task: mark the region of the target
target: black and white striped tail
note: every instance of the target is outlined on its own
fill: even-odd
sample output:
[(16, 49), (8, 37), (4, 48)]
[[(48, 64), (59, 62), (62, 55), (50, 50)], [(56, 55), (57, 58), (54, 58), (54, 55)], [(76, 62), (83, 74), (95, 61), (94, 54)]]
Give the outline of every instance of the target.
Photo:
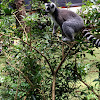
[(96, 45), (96, 47), (100, 47), (100, 39), (95, 38), (89, 31), (89, 30), (84, 29), (83, 31), (84, 37), (86, 37), (87, 40), (92, 42), (92, 43)]

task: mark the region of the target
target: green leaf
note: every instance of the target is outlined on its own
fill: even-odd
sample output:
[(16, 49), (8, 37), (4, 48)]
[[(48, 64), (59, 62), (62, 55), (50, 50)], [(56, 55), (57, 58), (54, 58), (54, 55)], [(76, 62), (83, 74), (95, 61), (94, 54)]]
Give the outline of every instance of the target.
[(100, 82), (100, 79), (96, 79), (94, 80), (92, 81), (94, 82)]
[(8, 8), (5, 8), (4, 10), (5, 14), (11, 15), (12, 9)]

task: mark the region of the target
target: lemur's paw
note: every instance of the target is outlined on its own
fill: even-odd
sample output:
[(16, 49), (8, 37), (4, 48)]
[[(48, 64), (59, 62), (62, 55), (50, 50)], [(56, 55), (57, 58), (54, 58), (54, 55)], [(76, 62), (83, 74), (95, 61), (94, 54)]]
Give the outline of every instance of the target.
[(66, 37), (62, 37), (62, 41), (64, 42), (68, 41), (69, 43), (70, 41), (71, 40)]

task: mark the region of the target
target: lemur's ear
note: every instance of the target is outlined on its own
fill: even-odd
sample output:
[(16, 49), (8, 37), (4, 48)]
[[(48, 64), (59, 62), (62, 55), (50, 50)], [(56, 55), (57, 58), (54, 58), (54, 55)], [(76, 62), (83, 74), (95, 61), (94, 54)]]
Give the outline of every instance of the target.
[(52, 1), (51, 6), (51, 8), (57, 7), (56, 6)]

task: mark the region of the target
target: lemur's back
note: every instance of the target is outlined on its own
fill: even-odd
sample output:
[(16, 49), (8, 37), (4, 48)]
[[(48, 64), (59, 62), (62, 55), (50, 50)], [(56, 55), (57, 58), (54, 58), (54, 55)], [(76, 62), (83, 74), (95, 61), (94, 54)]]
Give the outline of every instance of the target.
[(84, 27), (84, 23), (83, 20), (80, 16), (73, 12), (72, 11), (61, 8), (57, 8), (58, 12), (58, 15), (55, 16), (55, 20), (58, 16), (59, 19), (63, 21), (62, 23), (65, 21), (70, 21), (68, 20), (73, 21), (73, 18), (75, 22), (75, 20), (81, 22), (81, 25), (82, 23)]

